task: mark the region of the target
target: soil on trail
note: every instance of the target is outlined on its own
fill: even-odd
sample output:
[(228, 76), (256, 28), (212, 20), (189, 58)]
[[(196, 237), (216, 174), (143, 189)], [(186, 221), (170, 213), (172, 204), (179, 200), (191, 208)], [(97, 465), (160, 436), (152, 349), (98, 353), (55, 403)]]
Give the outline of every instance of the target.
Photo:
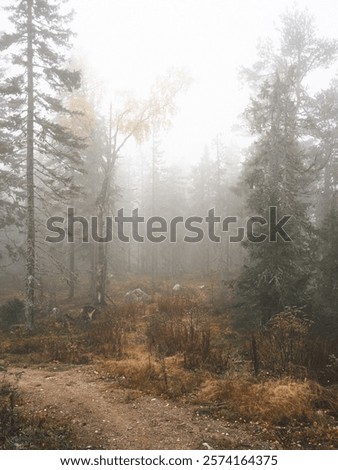
[(122, 389), (100, 376), (93, 366), (79, 366), (65, 369), (59, 366), (50, 368), (39, 368), (11, 369), (9, 373), (20, 375), (19, 388), (24, 408), (32, 412), (47, 412), (48, 419), (65, 418), (70, 425), (74, 438), (74, 448), (123, 449), (207, 449), (206, 443), (211, 447), (217, 449), (272, 449), (277, 444), (263, 440), (259, 428), (253, 423), (228, 422), (223, 419), (215, 419), (198, 412), (198, 406), (179, 404), (156, 397), (148, 396), (134, 390)]

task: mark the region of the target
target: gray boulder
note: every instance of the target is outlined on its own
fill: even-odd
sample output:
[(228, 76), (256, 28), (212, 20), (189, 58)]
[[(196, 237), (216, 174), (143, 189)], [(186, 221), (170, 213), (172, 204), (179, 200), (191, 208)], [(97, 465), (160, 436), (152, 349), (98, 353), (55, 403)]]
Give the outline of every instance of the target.
[(151, 297), (139, 288), (134, 289), (134, 290), (127, 292), (124, 299), (126, 303), (139, 302), (145, 302), (150, 301)]

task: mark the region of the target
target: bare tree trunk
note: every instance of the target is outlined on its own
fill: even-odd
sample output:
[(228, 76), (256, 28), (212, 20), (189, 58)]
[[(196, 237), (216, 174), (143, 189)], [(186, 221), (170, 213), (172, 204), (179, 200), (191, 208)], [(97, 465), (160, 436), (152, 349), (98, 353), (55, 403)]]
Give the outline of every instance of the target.
[(170, 247), (170, 275), (173, 281), (175, 280), (176, 274), (176, 263), (175, 250), (175, 246), (173, 245), (171, 246)]
[(323, 193), (324, 199), (324, 207), (329, 209), (330, 197), (332, 193), (331, 188), (331, 175), (332, 177), (331, 170), (331, 164), (332, 152), (330, 148), (326, 151), (329, 152), (329, 157), (328, 159), (325, 151), (324, 157), (327, 158), (327, 164), (325, 165), (324, 172), (324, 195)]
[(91, 300), (93, 302), (95, 302), (96, 298), (96, 250), (96, 246), (95, 244), (91, 242), (90, 245), (90, 273), (89, 288)]
[[(221, 210), (223, 205), (222, 198), (221, 175), (221, 158), (220, 141), (220, 137), (217, 133), (216, 140), (216, 189), (215, 193), (216, 195), (215, 202), (214, 206), (216, 215), (220, 215)], [(225, 277), (224, 276), (225, 270), (225, 259), (223, 247), (223, 235), (220, 225), (218, 228), (217, 234), (221, 241), (216, 245), (216, 258), (218, 261), (217, 266), (217, 270), (221, 278)], [(228, 255), (228, 249), (227, 252)]]
[(129, 242), (127, 248), (127, 272), (130, 273), (131, 273), (132, 270), (131, 261), (132, 256), (131, 251), (131, 242)]
[[(156, 139), (155, 131), (153, 131), (152, 150), (152, 186), (151, 191), (152, 189), (151, 202), (151, 216), (158, 215), (155, 213), (157, 209), (156, 205), (157, 189), (157, 180), (158, 176), (157, 171), (156, 160), (157, 156)], [(157, 270), (158, 266), (156, 247), (154, 243), (150, 241), (151, 255), (151, 272), (152, 292), (153, 296), (155, 292), (155, 280), (157, 276)]]
[[(104, 243), (98, 243), (98, 259), (96, 276), (96, 295), (95, 302), (100, 305), (104, 305), (107, 303), (105, 302), (107, 271), (107, 261), (106, 252), (105, 248)], [(103, 209), (104, 208), (100, 207), (98, 219), (98, 229), (101, 236), (103, 236), (104, 230), (104, 216)]]
[(75, 248), (74, 243), (70, 243), (69, 246), (69, 288), (68, 297), (70, 300), (74, 298), (75, 292), (75, 281), (76, 277), (75, 272)]
[(35, 223), (34, 190), (34, 92), (33, 69), (33, 37), (32, 14), (33, 0), (28, 0), (27, 44), (27, 91), (28, 95), (27, 100), (27, 148), (26, 161), (27, 209), (27, 227), (26, 250), (26, 308), (25, 312), (27, 325), (30, 330), (34, 327), (35, 284)]
[[(73, 242), (69, 244), (69, 252), (68, 250), (69, 258), (69, 274), (68, 279), (69, 277), (68, 284), (68, 299), (71, 300), (74, 298), (75, 292), (75, 284), (76, 280), (75, 267), (76, 264), (75, 259), (75, 242), (74, 233), (69, 233)], [(71, 178), (72, 184), (74, 183), (75, 173), (74, 169), (72, 169), (71, 172)], [(70, 202), (71, 206), (71, 207), (75, 207), (75, 203), (73, 197)], [(73, 231), (74, 227), (72, 227)]]
[[(111, 187), (114, 164), (116, 159), (115, 148), (112, 155), (112, 107), (110, 104), (110, 112), (109, 131), (107, 147), (107, 167), (102, 186), (101, 192), (98, 201), (98, 206), (99, 210), (98, 217), (98, 233), (103, 237), (104, 231), (104, 219), (110, 205)], [(102, 242), (98, 244), (98, 253), (96, 275), (96, 287), (95, 302), (101, 305), (105, 305), (107, 274), (107, 245)]]

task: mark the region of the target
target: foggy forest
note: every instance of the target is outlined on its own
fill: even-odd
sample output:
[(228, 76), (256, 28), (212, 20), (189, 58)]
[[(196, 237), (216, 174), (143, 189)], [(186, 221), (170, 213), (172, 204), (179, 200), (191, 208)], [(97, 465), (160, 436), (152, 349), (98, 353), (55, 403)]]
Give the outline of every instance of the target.
[(332, 0), (321, 7), (311, 0), (292, 1), (158, 0), (1, 0), (0, 35), (0, 449), (312, 449), (338, 449), (338, 34), (336, 30), (337, 4)]

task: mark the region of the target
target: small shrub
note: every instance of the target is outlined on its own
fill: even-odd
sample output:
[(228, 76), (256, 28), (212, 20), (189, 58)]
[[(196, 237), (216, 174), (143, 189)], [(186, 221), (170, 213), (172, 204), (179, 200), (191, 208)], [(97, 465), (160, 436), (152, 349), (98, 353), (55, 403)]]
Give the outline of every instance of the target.
[(335, 374), (329, 373), (334, 371), (326, 368), (330, 363), (330, 359), (338, 347), (332, 342), (313, 336), (311, 330), (313, 322), (307, 318), (302, 309), (288, 307), (281, 313), (272, 317), (265, 327), (265, 328), (254, 334), (251, 343), (251, 351), (253, 363), (253, 367), (256, 375), (260, 372), (268, 372), (276, 377), (289, 376), (297, 378), (303, 378), (307, 377), (315, 379), (321, 379), (322, 381), (335, 379)]
[(144, 304), (135, 302), (125, 304), (120, 307), (118, 311), (118, 318), (117, 320), (120, 326), (123, 327), (124, 331), (129, 332), (136, 330), (136, 326), (137, 320), (140, 316), (140, 315), (144, 313)]
[(21, 337), (15, 338), (15, 341), (9, 341), (2, 347), (2, 353), (25, 356), (25, 361), (33, 363), (51, 362), (56, 361), (64, 363), (77, 364), (84, 364), (89, 362), (88, 355), (84, 353), (79, 340), (70, 335), (64, 336), (51, 335), (47, 336), (33, 336), (22, 338)]
[(149, 321), (146, 331), (149, 351), (154, 352), (159, 357), (167, 357), (179, 354), (183, 354), (183, 364), (186, 369), (193, 369), (206, 368), (212, 372), (221, 373), (225, 371), (228, 366), (229, 360), (229, 351), (220, 346), (216, 347), (212, 345), (210, 328), (199, 326), (197, 321), (192, 314), (188, 314), (177, 316), (172, 316), (168, 313), (155, 315)]
[(154, 352), (160, 356), (172, 356), (179, 352), (183, 351), (187, 335), (187, 330), (181, 319), (168, 317), (168, 314), (158, 314), (152, 316), (148, 322), (146, 330), (146, 334), (148, 345), (150, 352)]
[(106, 357), (110, 357), (119, 358), (123, 357), (126, 344), (124, 330), (119, 321), (114, 321), (109, 320), (91, 324), (84, 337), (84, 341), (91, 349), (94, 353), (103, 355)]
[(81, 346), (79, 342), (70, 337), (54, 337), (45, 340), (41, 342), (43, 349), (42, 354), (42, 358), (46, 361), (55, 361), (63, 363), (76, 364), (85, 364), (89, 362), (88, 354), (83, 354)]
[(16, 340), (9, 343), (5, 351), (6, 352), (12, 354), (22, 355), (26, 355), (34, 353), (38, 353), (42, 354), (44, 350), (44, 344), (40, 337), (36, 337), (32, 337), (24, 338), (16, 338)]

